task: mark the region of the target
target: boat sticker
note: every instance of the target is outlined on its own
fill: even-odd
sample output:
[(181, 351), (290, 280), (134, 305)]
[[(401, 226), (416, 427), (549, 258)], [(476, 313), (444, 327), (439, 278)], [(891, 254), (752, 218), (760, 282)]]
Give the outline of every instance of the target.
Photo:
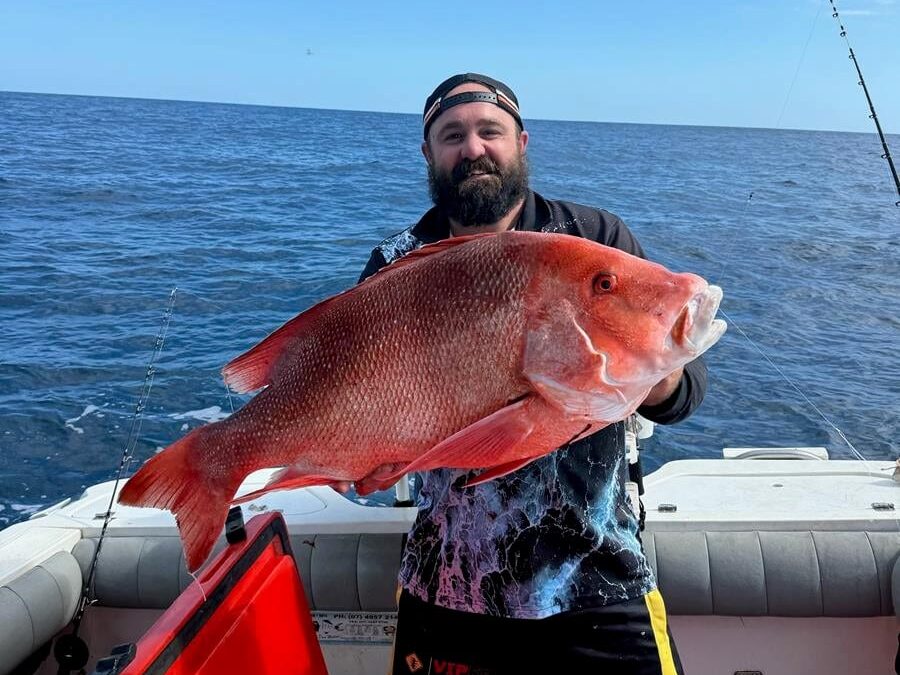
[(392, 643), (396, 630), (397, 612), (368, 612), (350, 611), (346, 612), (312, 611), (312, 615), (314, 627), (319, 641), (337, 642)]

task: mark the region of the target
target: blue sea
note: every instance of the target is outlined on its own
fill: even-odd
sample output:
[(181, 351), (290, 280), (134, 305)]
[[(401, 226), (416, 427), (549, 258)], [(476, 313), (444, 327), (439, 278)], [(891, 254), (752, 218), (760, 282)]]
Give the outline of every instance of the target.
[[(170, 293), (179, 290), (134, 450), (138, 463), (196, 426), (222, 417), (248, 399), (226, 394), (219, 368), (301, 310), (355, 283), (374, 244), (417, 220), (429, 206), (418, 116), (410, 115), (111, 98), (0, 93), (0, 528), (116, 475)], [(723, 287), (730, 332), (709, 352), (710, 386), (704, 406), (686, 423), (658, 430), (643, 449), (648, 471), (674, 459), (718, 457), (726, 446), (825, 446), (834, 458), (854, 457), (836, 428), (868, 459), (897, 458), (900, 417), (900, 207), (876, 134), (527, 120), (532, 186), (543, 195), (608, 208), (629, 223), (651, 257), (676, 270), (696, 272)], [(900, 136), (888, 140), (900, 155)]]

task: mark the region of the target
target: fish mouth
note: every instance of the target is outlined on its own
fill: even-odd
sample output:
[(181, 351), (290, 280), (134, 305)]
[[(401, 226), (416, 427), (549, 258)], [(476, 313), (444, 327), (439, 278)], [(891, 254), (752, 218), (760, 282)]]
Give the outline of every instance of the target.
[(682, 309), (666, 339), (667, 346), (687, 351), (694, 357), (699, 356), (715, 344), (726, 331), (727, 325), (724, 320), (714, 318), (723, 296), (722, 288), (710, 284), (702, 291), (694, 295)]

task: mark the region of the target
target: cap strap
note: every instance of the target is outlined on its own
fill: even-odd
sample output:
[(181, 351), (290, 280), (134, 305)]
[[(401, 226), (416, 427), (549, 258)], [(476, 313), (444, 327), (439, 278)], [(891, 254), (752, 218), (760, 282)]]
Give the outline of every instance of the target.
[(439, 113), (457, 105), (473, 102), (484, 102), (493, 104), (506, 110), (512, 114), (521, 126), (518, 106), (511, 99), (499, 92), (475, 91), (467, 91), (445, 98), (438, 98), (423, 116), (423, 126), (427, 129), (432, 121)]

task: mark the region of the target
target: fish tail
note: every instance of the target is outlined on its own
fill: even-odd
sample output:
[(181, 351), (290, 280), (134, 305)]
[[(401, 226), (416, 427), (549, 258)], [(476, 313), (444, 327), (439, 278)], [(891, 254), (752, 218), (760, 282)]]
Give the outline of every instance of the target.
[(118, 501), (126, 505), (167, 509), (175, 515), (185, 552), (187, 568), (193, 572), (206, 560), (220, 534), (227, 515), (229, 504), (241, 480), (214, 480), (204, 471), (200, 447), (213, 425), (208, 425), (195, 430), (150, 459), (128, 481), (119, 494)]

